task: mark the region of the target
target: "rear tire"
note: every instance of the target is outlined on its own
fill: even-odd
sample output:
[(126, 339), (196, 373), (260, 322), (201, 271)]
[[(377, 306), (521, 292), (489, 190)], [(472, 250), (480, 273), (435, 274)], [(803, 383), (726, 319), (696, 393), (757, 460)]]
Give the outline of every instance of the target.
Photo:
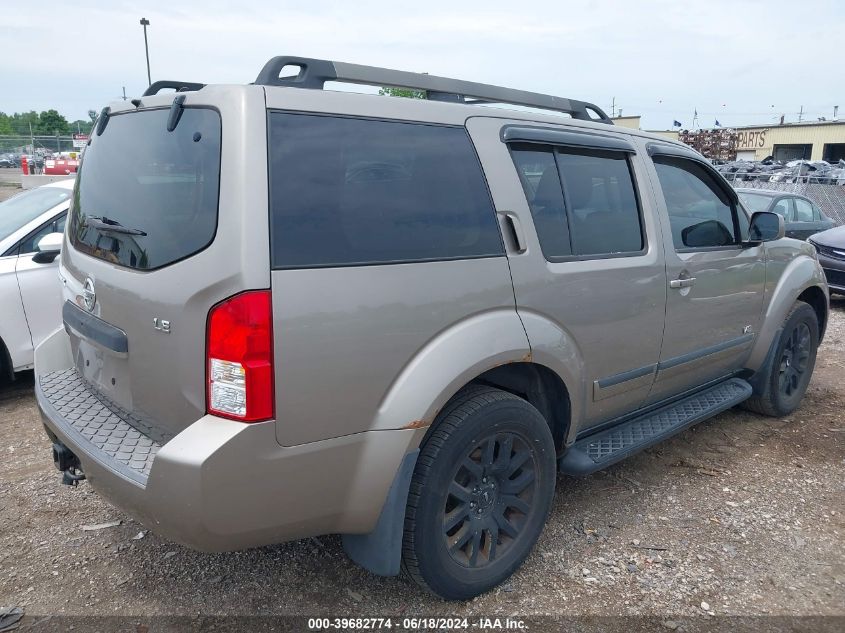
[(403, 569), (420, 586), (448, 600), (466, 600), (485, 592), (507, 579), (522, 563), (533, 547), (542, 531), (553, 499), (556, 476), (555, 446), (549, 426), (539, 411), (522, 398), (494, 388), (474, 387), (458, 395), (439, 417), (418, 458), (411, 484), (405, 517), (403, 547)]
[(744, 407), (752, 411), (772, 417), (781, 417), (791, 414), (799, 405), (805, 393), (812, 375), (816, 358), (819, 336), (819, 327), (816, 314), (812, 307), (802, 301), (798, 301), (787, 316), (772, 362), (764, 379), (762, 390), (744, 403)]

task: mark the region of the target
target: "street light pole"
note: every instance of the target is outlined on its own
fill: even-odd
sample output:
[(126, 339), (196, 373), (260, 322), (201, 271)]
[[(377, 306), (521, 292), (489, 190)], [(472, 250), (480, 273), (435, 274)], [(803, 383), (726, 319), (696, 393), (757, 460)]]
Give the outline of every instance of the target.
[(148, 44), (147, 35), (147, 26), (150, 25), (150, 21), (145, 18), (141, 18), (140, 23), (143, 27), (144, 33), (145, 48), (148, 78), (148, 85), (151, 85), (151, 78), (149, 56)]

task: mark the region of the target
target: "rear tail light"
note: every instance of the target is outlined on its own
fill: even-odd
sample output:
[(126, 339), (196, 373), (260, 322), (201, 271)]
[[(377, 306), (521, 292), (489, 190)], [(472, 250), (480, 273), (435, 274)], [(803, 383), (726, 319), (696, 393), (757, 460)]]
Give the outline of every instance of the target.
[(271, 293), (268, 289), (241, 293), (225, 300), (211, 309), (208, 319), (207, 342), (207, 410), (211, 414), (246, 422), (256, 422), (271, 419), (274, 414), (272, 309)]

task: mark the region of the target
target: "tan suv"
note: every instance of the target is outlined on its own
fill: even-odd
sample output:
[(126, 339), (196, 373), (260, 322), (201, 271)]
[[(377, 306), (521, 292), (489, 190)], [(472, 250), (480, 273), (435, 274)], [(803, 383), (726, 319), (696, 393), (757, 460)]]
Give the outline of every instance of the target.
[[(207, 551), (230, 550), (337, 532), (351, 558), (379, 575), (406, 572), (421, 585), (448, 599), (469, 599), (507, 578), (522, 563), (543, 530), (559, 472), (580, 475), (596, 471), (740, 402), (769, 415), (786, 415), (799, 404), (809, 380), (828, 314), (828, 288), (811, 245), (783, 238), (783, 219), (772, 213), (747, 214), (731, 188), (702, 157), (680, 143), (614, 125), (598, 107), (580, 101), (425, 75), (304, 58), (279, 57), (269, 61), (252, 85), (216, 85), (158, 82), (143, 97), (102, 110), (78, 176), (61, 256), (64, 325), (36, 349), (36, 392), (58, 466), (68, 484), (85, 478), (103, 495), (165, 537)], [(412, 99), (323, 90), (327, 81), (413, 88), (428, 98)], [(483, 106), (490, 103), (523, 105), (521, 111)]]

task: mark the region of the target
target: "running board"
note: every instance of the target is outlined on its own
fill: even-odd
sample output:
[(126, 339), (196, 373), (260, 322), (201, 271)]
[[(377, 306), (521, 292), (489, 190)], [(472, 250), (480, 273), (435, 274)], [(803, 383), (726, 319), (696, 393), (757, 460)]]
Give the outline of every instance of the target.
[(572, 475), (585, 475), (602, 469), (680, 432), (697, 423), (725, 411), (752, 396), (752, 388), (747, 381), (737, 378), (731, 378), (702, 391), (644, 415), (631, 419), (577, 440), (559, 460), (559, 472)]

